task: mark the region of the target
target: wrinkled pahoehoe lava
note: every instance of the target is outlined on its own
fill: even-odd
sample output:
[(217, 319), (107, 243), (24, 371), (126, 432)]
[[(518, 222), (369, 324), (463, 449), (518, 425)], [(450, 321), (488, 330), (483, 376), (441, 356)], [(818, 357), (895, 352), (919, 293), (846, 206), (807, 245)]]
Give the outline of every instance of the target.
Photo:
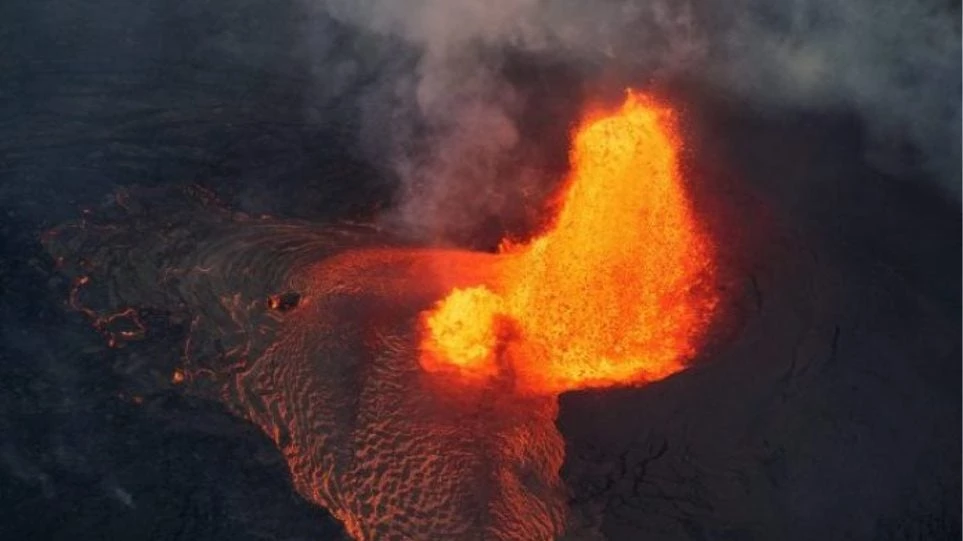
[(181, 373), (190, 391), (214, 397), (259, 426), (282, 450), (298, 492), (334, 513), (356, 539), (554, 539), (566, 530), (565, 490), (559, 477), (565, 446), (555, 426), (558, 393), (569, 389), (650, 382), (682, 369), (703, 341), (717, 302), (713, 281), (712, 245), (693, 215), (676, 168), (676, 139), (667, 110), (631, 93), (621, 110), (605, 118), (590, 119), (576, 135), (571, 172), (555, 223), (529, 243), (506, 244), (498, 254), (411, 247), (374, 226), (295, 223), (233, 214), (199, 191), (187, 205), (178, 193), (141, 194), (45, 235), (45, 244), (76, 285), (70, 300), (112, 341), (140, 338), (147, 332), (138, 315), (145, 308), (166, 312), (189, 328)]

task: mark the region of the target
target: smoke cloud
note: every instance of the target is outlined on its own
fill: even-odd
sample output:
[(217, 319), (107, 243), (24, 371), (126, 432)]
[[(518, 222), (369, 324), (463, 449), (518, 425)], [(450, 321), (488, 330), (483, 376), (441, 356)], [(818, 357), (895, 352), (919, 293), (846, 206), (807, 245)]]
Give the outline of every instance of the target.
[[(960, 184), (960, 5), (958, 0), (464, 0), (308, 0), (279, 4), (257, 0), (172, 4), (154, 0), (86, 2), (82, 7), (60, 0), (0, 6), (0, 15), (33, 21), (0, 34), (9, 62), (21, 62), (11, 81), (26, 73), (33, 86), (23, 92), (49, 92), (47, 80), (36, 73), (67, 73), (57, 84), (74, 101), (50, 105), (90, 120), (157, 108), (194, 119), (172, 140), (195, 149), (215, 141), (245, 141), (265, 153), (261, 139), (277, 119), (334, 127), (343, 146), (362, 148), (366, 160), (401, 182), (390, 219), (416, 236), (436, 242), (465, 242), (490, 222), (506, 230), (505, 216), (518, 215), (539, 202), (564, 165), (565, 140), (544, 140), (545, 134), (565, 133), (585, 98), (620, 95), (620, 85), (686, 81), (778, 114), (781, 109), (856, 113), (871, 141), (864, 159), (881, 170), (906, 177), (927, 176), (949, 197), (960, 198)], [(310, 174), (297, 155), (277, 159), (277, 168), (238, 167), (232, 174), (250, 182), (265, 176)], [(25, 133), (35, 133), (45, 120), (35, 113), (18, 116)], [(190, 174), (190, 167), (174, 168), (168, 159), (163, 165), (172, 177)], [(96, 147), (89, 131), (115, 125), (101, 122), (78, 130)], [(231, 124), (259, 126), (252, 134), (238, 132)], [(556, 80), (546, 79), (546, 65), (563, 72)], [(130, 99), (128, 86), (149, 91)], [(118, 171), (118, 177), (143, 175), (142, 171)], [(60, 166), (47, 158), (36, 168)], [(145, 128), (156, 117), (142, 114)], [(538, 122), (555, 124), (532, 130)]]
[[(711, 0), (701, 1), (637, 0), (586, 2), (571, 0), (518, 0), (487, 2), (472, 0), (317, 0), (309, 9), (382, 41), (382, 46), (367, 49), (369, 65), (376, 65), (375, 82), (367, 87), (362, 98), (362, 137), (365, 148), (403, 181), (396, 218), (418, 236), (443, 242), (497, 214), (511, 200), (534, 190), (545, 171), (524, 165), (535, 144), (521, 135), (520, 116), (537, 102), (506, 74), (512, 55), (529, 55), (590, 73), (602, 70), (635, 80), (669, 80), (678, 77), (702, 83), (763, 107), (855, 111), (875, 143), (866, 158), (882, 169), (902, 174), (919, 170), (938, 180), (941, 190), (954, 197), (960, 196), (960, 24), (958, 3), (896, 0)], [(322, 68), (323, 85), (337, 84), (332, 72)], [(893, 156), (908, 145), (919, 159)], [(310, 37), (315, 29), (306, 23), (305, 35)]]

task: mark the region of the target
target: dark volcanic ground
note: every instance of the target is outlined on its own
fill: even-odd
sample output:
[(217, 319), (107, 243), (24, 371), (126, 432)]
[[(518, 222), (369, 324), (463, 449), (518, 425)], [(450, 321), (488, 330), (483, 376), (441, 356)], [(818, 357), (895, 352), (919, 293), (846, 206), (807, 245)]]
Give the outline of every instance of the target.
[[(346, 90), (326, 92), (311, 68), (344, 51), (305, 51), (283, 28), (294, 28), (299, 13), (244, 2), (225, 15), (213, 3), (167, 10), (149, 3), (95, 21), (108, 3), (73, 9), (38, 1), (27, 6), (0, 5), (0, 51), (0, 356), (0, 539), (340, 539), (340, 526), (293, 493), (282, 459), (266, 438), (216, 405), (186, 398), (169, 382), (185, 331), (159, 315), (149, 321), (148, 340), (111, 350), (80, 315), (64, 311), (68, 288), (38, 244), (41, 232), (107, 200), (124, 187), (200, 183), (240, 210), (316, 220), (363, 219), (391, 202), (394, 184), (357, 150), (358, 108)], [(559, 425), (570, 446), (564, 474), (588, 528), (612, 539), (766, 539), (955, 539), (960, 533), (960, 212), (958, 203), (945, 201), (925, 178), (887, 176), (864, 163), (862, 127), (843, 110), (830, 114), (758, 111), (738, 102), (713, 100), (689, 88), (690, 170), (710, 189), (750, 192), (790, 233), (746, 279), (755, 298), (733, 345), (690, 372), (641, 390), (583, 393), (563, 397)], [(343, 49), (363, 46), (346, 31), (329, 23)], [(556, 141), (566, 122), (546, 122), (545, 141)], [(482, 246), (505, 225), (476, 232)], [(353, 85), (367, 85), (366, 65), (359, 63)]]

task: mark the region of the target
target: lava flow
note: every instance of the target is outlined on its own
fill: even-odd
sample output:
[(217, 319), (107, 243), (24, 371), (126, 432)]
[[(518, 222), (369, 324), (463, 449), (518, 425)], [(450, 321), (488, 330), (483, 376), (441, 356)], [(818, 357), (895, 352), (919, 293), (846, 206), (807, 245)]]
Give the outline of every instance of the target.
[(492, 283), (455, 290), (425, 316), (426, 332), (421, 363), (428, 371), (454, 370), (467, 377), (486, 379), (507, 368), (522, 390), (550, 394), (579, 388), (641, 383), (663, 378), (684, 368), (704, 334), (717, 303), (713, 282), (712, 246), (695, 219), (686, 196), (676, 159), (679, 146), (671, 113), (646, 97), (631, 93), (616, 113), (586, 122), (577, 130), (571, 155), (571, 170), (559, 214), (549, 230), (526, 244), (506, 247)]
[(681, 370), (696, 352), (716, 307), (713, 248), (689, 205), (676, 160), (679, 146), (670, 111), (632, 93), (615, 113), (586, 121), (575, 135), (571, 174), (552, 226), (528, 243), (508, 246), (498, 254), (412, 247), (376, 227), (306, 223), (244, 216), (226, 209), (204, 193), (149, 193), (150, 205), (118, 203), (103, 215), (63, 226), (44, 236), (44, 244), (75, 282), (71, 303), (114, 340), (129, 341), (153, 336), (135, 317), (140, 309), (166, 315), (188, 334), (181, 363), (171, 379), (186, 391), (218, 400), (239, 416), (257, 425), (281, 450), (297, 492), (340, 518), (349, 534), (358, 540), (435, 539), (552, 540), (570, 528), (566, 492), (559, 474), (566, 446), (555, 425), (559, 393), (568, 389), (645, 383)]

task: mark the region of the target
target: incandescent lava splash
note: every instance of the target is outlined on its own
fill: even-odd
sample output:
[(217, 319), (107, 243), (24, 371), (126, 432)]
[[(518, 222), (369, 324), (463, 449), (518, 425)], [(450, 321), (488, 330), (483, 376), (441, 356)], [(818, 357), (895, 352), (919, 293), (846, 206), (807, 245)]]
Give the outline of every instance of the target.
[(564, 190), (560, 211), (549, 231), (522, 245), (505, 245), (492, 283), (455, 290), (426, 315), (422, 363), (429, 372), (451, 368), (468, 377), (488, 378), (507, 368), (521, 390), (551, 394), (573, 389), (645, 382), (663, 378), (682, 369), (706, 331), (717, 302), (713, 281), (713, 248), (695, 218), (685, 192), (677, 160), (679, 142), (670, 111), (645, 97), (631, 93), (617, 113), (588, 121), (576, 132), (571, 157), (571, 175)]
[(567, 495), (559, 475), (566, 446), (555, 426), (558, 393), (569, 389), (645, 383), (677, 372), (694, 355), (715, 310), (713, 247), (691, 210), (676, 160), (680, 144), (669, 110), (632, 93), (618, 112), (587, 121), (576, 133), (570, 175), (552, 226), (526, 244), (506, 244), (499, 254), (412, 247), (376, 227), (297, 222), (232, 213), (205, 191), (148, 193), (139, 198), (118, 197), (115, 205), (49, 232), (42, 241), (66, 274), (74, 279), (69, 305), (87, 316), (115, 347), (154, 336), (142, 314), (165, 314), (188, 333), (181, 361), (170, 380), (192, 393), (217, 400), (259, 427), (281, 450), (298, 493), (333, 513), (357, 540), (429, 540), (438, 539), (551, 540), (565, 534), (568, 524)]

